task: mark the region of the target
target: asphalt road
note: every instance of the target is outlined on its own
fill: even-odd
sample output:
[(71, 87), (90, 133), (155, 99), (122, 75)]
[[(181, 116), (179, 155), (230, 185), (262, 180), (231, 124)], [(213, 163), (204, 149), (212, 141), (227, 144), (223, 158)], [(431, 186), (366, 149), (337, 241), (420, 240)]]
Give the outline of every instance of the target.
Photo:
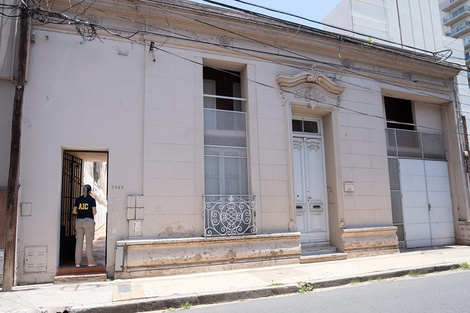
[(199, 313), (271, 313), (324, 312), (329, 313), (356, 312), (367, 313), (372, 312), (395, 313), (422, 313), (470, 312), (470, 271), (460, 270), (422, 276), (370, 282), (358, 284), (351, 284), (345, 287), (315, 290), (309, 293), (253, 300), (242, 301), (234, 303), (206, 306), (199, 306), (191, 307), (188, 312)]

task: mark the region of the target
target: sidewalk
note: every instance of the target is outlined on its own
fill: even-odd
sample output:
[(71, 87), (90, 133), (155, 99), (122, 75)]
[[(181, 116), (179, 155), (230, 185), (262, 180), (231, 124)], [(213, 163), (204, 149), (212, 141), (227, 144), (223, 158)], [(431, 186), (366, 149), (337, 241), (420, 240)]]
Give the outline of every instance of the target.
[(193, 304), (206, 304), (298, 292), (300, 282), (310, 282), (317, 288), (342, 285), (358, 279), (364, 281), (378, 277), (385, 278), (402, 276), (411, 271), (430, 272), (448, 270), (465, 262), (470, 263), (470, 246), (448, 246), (436, 248), (407, 250), (398, 254), (319, 263), (289, 265), (261, 268), (160, 277), (60, 285), (48, 284), (21, 286), (15, 287), (12, 292), (0, 293), (0, 312), (70, 312), (139, 312), (164, 309), (171, 307), (178, 308), (187, 301)]

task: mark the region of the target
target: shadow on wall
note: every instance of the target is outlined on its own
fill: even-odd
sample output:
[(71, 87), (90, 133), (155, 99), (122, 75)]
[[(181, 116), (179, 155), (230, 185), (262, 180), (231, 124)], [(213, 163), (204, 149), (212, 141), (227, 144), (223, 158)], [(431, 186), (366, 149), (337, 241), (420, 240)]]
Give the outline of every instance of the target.
[(4, 251), (5, 245), (5, 222), (6, 208), (7, 188), (5, 187), (0, 187), (0, 286), (3, 278)]
[(5, 224), (6, 208), (7, 192), (7, 188), (5, 187), (0, 187), (0, 250), (3, 250), (5, 247)]

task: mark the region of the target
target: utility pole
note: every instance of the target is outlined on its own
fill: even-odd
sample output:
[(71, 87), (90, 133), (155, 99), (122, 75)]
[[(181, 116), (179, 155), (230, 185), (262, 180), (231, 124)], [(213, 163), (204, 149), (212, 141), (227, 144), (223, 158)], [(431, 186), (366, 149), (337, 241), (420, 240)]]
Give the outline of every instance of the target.
[(17, 213), (20, 157), (20, 149), (21, 129), (23, 105), (23, 100), (26, 70), (28, 42), (29, 21), (27, 5), (22, 2), (20, 9), (18, 55), (15, 94), (13, 106), (11, 139), (10, 158), (7, 195), (5, 226), (6, 238), (4, 254), (4, 264), (3, 273), (2, 292), (11, 291), (14, 281), (15, 266), (16, 244)]

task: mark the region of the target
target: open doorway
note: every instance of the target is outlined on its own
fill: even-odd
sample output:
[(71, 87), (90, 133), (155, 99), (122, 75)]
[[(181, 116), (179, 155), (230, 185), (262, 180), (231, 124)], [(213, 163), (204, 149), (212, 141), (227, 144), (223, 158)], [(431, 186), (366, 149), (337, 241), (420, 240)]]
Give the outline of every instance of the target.
[[(62, 169), (61, 219), (60, 228), (60, 247), (59, 270), (58, 275), (67, 274), (73, 269), (73, 273), (84, 273), (101, 271), (105, 272), (106, 262), (107, 207), (108, 181), (108, 151), (77, 151), (63, 150)], [(97, 268), (88, 268), (84, 266), (81, 268), (75, 268), (74, 258), (76, 241), (75, 222), (75, 218), (71, 213), (76, 198), (80, 196), (82, 192), (82, 187), (86, 184), (92, 186), (91, 196), (96, 200), (96, 205), (97, 213), (94, 217), (95, 223), (95, 234), (93, 244), (93, 253), (94, 261), (99, 264)], [(86, 253), (83, 252), (82, 264), (87, 265)]]

